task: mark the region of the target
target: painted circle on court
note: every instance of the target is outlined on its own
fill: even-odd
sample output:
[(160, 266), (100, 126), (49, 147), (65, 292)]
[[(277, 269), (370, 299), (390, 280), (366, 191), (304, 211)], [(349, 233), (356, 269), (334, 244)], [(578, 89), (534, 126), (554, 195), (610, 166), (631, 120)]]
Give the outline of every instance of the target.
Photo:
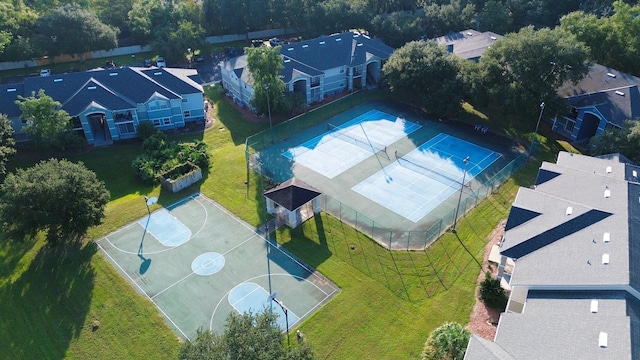
[(200, 255), (193, 260), (191, 267), (193, 272), (199, 275), (204, 276), (212, 275), (218, 272), (223, 268), (225, 264), (225, 260), (224, 256), (218, 253), (214, 252), (208, 252)]

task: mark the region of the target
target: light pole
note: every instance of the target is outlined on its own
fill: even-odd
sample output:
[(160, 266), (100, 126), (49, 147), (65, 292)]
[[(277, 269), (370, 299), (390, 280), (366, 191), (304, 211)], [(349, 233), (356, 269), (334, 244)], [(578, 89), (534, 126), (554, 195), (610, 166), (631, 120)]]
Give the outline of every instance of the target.
[(535, 131), (535, 135), (537, 139), (539, 125), (545, 108), (545, 102), (542, 102), (540, 105), (540, 111), (536, 126)]
[(271, 297), (272, 301), (276, 302), (281, 308), (285, 315), (286, 328), (286, 332), (287, 336), (288, 344), (290, 346), (289, 332), (288, 315), (288, 311), (287, 309), (281, 301), (275, 297), (275, 295)]
[(270, 107), (270, 99), (269, 94), (270, 84), (266, 84), (265, 87), (266, 96), (267, 98), (268, 114), (270, 129), (271, 142), (273, 145), (274, 141), (273, 130), (272, 124), (272, 121)]
[(457, 221), (461, 199), (465, 182), (466, 174), (466, 169), (470, 159), (468, 155), (463, 161), (464, 165), (462, 182), (460, 188), (459, 198), (457, 204), (454, 220), (453, 226), (452, 227), (451, 232), (455, 234), (457, 231), (456, 229)]

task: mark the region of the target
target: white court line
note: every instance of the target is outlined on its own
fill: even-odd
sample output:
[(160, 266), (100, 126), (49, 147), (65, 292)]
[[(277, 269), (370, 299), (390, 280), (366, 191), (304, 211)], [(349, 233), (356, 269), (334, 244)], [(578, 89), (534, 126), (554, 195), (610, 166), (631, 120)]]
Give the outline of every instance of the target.
[(150, 300), (173, 326), (184, 336), (186, 340), (190, 341), (189, 337), (183, 332), (180, 328), (163, 310), (142, 288), (115, 260), (114, 258), (110, 256), (102, 246), (96, 242), (96, 246), (98, 246), (107, 257), (111, 260), (113, 264), (119, 268), (121, 272), (127, 276), (132, 283), (142, 292), (142, 294)]

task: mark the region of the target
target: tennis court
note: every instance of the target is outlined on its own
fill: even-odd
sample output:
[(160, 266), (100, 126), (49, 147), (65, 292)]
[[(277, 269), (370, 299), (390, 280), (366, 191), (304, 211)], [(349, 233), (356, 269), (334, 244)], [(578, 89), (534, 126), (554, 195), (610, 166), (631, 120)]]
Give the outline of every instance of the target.
[(266, 308), (279, 315), (278, 324), (283, 330), (294, 327), (325, 303), (338, 292), (337, 287), (320, 275), (297, 260), (262, 236), (257, 230), (237, 218), (213, 201), (200, 194), (194, 194), (174, 204), (158, 210), (110, 234), (96, 242), (103, 254), (137, 290), (155, 304), (170, 326), (184, 339), (194, 339), (198, 329), (208, 329), (222, 333), (227, 315), (231, 312), (261, 311)]
[(387, 151), (387, 146), (419, 129), (420, 125), (413, 123), (402, 118), (388, 114), (382, 111), (373, 109), (339, 126), (327, 122), (327, 131), (297, 146), (291, 148), (284, 152), (284, 156), (331, 179), (339, 175), (366, 159), (376, 154), (389, 159), (389, 155)]
[(485, 148), (446, 134), (440, 133), (414, 150), (405, 155), (395, 152), (396, 161), (387, 166), (353, 187), (353, 190), (384, 207), (414, 222), (418, 221), (444, 201), (501, 157), (501, 154), (492, 151)]

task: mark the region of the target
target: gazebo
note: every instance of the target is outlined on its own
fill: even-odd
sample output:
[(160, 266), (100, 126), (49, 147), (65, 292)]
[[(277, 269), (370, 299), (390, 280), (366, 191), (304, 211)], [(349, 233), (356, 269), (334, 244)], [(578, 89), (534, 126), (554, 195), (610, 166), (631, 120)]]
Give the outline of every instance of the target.
[(289, 227), (294, 228), (310, 218), (320, 211), (320, 192), (302, 181), (295, 178), (293, 178), (276, 187), (265, 192), (267, 212), (277, 218), (281, 220)]

